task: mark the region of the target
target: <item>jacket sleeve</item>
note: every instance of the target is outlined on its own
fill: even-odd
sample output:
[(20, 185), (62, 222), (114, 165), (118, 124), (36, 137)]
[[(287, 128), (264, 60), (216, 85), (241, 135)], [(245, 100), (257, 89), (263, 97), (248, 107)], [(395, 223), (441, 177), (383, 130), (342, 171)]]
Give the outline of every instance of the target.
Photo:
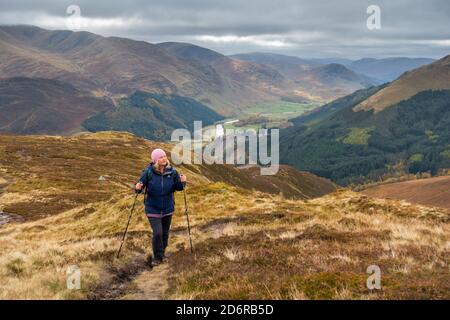
[(181, 182), (179, 173), (176, 171), (175, 170), (174, 183), (174, 190), (172, 191), (182, 191), (184, 188), (184, 184)]

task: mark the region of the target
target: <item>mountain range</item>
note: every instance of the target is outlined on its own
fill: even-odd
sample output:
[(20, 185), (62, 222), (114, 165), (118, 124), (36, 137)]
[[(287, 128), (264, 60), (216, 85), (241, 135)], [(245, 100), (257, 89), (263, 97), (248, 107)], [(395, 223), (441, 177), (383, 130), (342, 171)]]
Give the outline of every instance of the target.
[(353, 61), (344, 65), (354, 72), (368, 76), (382, 83), (389, 82), (397, 78), (407, 71), (415, 69), (427, 64), (429, 64), (435, 61), (434, 59), (426, 58), (391, 57), (391, 58), (378, 59), (370, 58), (365, 58)]
[[(168, 42), (153, 44), (147, 42), (115, 37), (104, 37), (89, 32), (51, 31), (32, 26), (0, 26), (0, 133), (38, 134), (69, 134), (82, 131), (117, 130), (128, 131), (150, 139), (165, 140), (174, 128), (191, 128), (193, 120), (202, 120), (205, 125), (209, 125), (226, 117), (239, 116), (246, 107), (269, 102), (327, 102), (367, 88), (379, 83), (376, 72), (387, 68), (397, 72), (412, 67), (404, 58), (379, 60), (374, 68), (374, 59), (364, 59), (359, 61), (341, 60), (309, 60), (286, 55), (263, 53), (252, 53), (227, 56), (209, 49), (188, 43)], [(413, 91), (403, 88), (410, 87), (408, 77), (414, 77), (413, 72), (395, 85), (389, 86), (382, 100), (377, 94), (357, 108), (367, 108), (367, 104), (383, 104), (410, 97)], [(427, 59), (416, 59), (414, 63), (426, 63)], [(361, 72), (352, 71), (356, 65)], [(428, 80), (424, 79), (425, 88)]]
[[(244, 107), (264, 102), (285, 100), (297, 102), (327, 101), (372, 84), (362, 80), (344, 67), (335, 65), (323, 65), (313, 72), (283, 73), (270, 65), (235, 59), (205, 48), (185, 43), (168, 43), (152, 44), (147, 42), (115, 37), (105, 37), (87, 32), (75, 32), (64, 30), (51, 31), (32, 26), (0, 26), (0, 80), (7, 81), (12, 78), (29, 78), (29, 83), (45, 79), (58, 81), (62, 86), (73, 87), (82, 97), (88, 97), (83, 106), (91, 112), (80, 111), (85, 119), (97, 113), (97, 104), (102, 104), (102, 111), (111, 117), (121, 106), (121, 101), (130, 97), (137, 92), (166, 95), (171, 100), (177, 97), (186, 97), (224, 117), (238, 114)], [(19, 125), (28, 121), (29, 111), (18, 114), (23, 108), (17, 109), (14, 114), (20, 121), (14, 124), (8, 122), (11, 117), (5, 116), (8, 105), (0, 105), (0, 114), (3, 120), (0, 132), (21, 133), (41, 133), (56, 132), (65, 134), (83, 129), (78, 116), (71, 122), (71, 117), (62, 115), (68, 108), (59, 108), (55, 121), (47, 120), (45, 130)], [(51, 86), (39, 86), (35, 89), (42, 94), (36, 97), (35, 115), (41, 112), (38, 107), (44, 103), (49, 109), (57, 109), (61, 102)], [(16, 87), (8, 86), (11, 91), (7, 93), (4, 85), (2, 95), (8, 97), (8, 103), (14, 103), (10, 97), (18, 94)], [(45, 100), (39, 101), (41, 96), (46, 96)], [(110, 123), (100, 125), (107, 128)], [(138, 119), (128, 119), (133, 123)], [(152, 122), (151, 116), (146, 122)], [(182, 118), (187, 114), (181, 113)]]
[(434, 59), (426, 58), (395, 57), (378, 59), (372, 58), (365, 58), (354, 60), (342, 58), (304, 59), (295, 56), (291, 56), (269, 53), (256, 52), (254, 53), (249, 53), (230, 55), (235, 58), (262, 64), (277, 66), (287, 71), (294, 65), (298, 65), (308, 68), (332, 64), (338, 64), (344, 66), (349, 70), (366, 80), (376, 84), (380, 84), (394, 80), (404, 73), (435, 61)]
[(368, 87), (376, 83), (366, 76), (357, 74), (346, 67), (338, 63), (321, 64), (296, 57), (270, 53), (257, 53), (252, 53), (232, 55), (231, 57), (244, 61), (266, 65), (272, 67), (285, 77), (293, 80), (298, 88), (298, 89), (316, 99), (325, 98), (329, 100), (337, 97), (342, 96), (361, 88)]

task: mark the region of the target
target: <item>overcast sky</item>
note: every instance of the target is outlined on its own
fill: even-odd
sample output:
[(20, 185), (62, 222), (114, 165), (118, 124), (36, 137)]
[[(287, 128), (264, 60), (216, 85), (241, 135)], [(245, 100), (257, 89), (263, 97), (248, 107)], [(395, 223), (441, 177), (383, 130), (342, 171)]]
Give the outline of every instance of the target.
[[(92, 0), (53, 1), (47, 0), (32, 1), (16, 0), (0, 0), (0, 24), (31, 24), (50, 29), (67, 29), (67, 9), (69, 5), (78, 5), (81, 10), (81, 29), (107, 36), (120, 36), (157, 43), (167, 41), (178, 41), (192, 43), (213, 49), (226, 54), (257, 51), (281, 53), (308, 58), (342, 57), (349, 58), (401, 56), (438, 58), (450, 54), (450, 0), (340, 0), (330, 1), (314, 0), (310, 1), (302, 0), (163, 0), (156, 1), (146, 0), (124, 0), (120, 1)], [(378, 5), (381, 10), (381, 29), (369, 30), (366, 23), (369, 16), (366, 11), (369, 5)]]

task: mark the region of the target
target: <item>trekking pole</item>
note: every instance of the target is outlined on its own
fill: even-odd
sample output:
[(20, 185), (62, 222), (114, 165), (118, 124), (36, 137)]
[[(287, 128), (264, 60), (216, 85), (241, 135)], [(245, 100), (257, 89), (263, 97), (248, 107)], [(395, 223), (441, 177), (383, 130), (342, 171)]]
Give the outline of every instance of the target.
[(131, 219), (133, 213), (137, 198), (139, 194), (140, 193), (136, 193), (133, 204), (130, 215), (129, 216), (125, 231), (124, 232), (120, 246), (118, 251), (117, 254), (116, 258), (119, 258), (120, 253), (125, 240), (125, 239), (127, 232)]
[(191, 253), (194, 253), (192, 241), (190, 226), (188, 212), (187, 200), (186, 196), (186, 192), (185, 187), (186, 187), (186, 183), (184, 183), (184, 189), (183, 187), (184, 194), (185, 212), (187, 220), (188, 232), (189, 236), (190, 244)]

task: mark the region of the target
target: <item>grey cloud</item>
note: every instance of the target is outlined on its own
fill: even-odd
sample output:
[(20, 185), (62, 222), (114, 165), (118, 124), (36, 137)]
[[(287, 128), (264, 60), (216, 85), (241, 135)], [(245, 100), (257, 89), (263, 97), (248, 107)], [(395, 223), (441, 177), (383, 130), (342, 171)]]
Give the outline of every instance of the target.
[[(28, 21), (45, 27), (45, 22), (38, 19), (43, 16), (64, 18), (67, 5), (76, 4), (81, 7), (82, 16), (91, 19), (125, 19), (125, 24), (89, 27), (88, 31), (106, 35), (116, 35), (154, 42), (171, 41), (181, 41), (190, 42), (211, 48), (227, 54), (249, 51), (265, 51), (294, 54), (307, 57), (326, 57), (336, 55), (353, 58), (365, 56), (427, 56), (436, 58), (450, 53), (450, 47), (426, 41), (431, 40), (449, 40), (450, 1), (446, 0), (432, 0), (428, 1), (412, 0), (350, 0), (330, 1), (316, 0), (312, 1), (290, 0), (271, 1), (267, 0), (231, 0), (227, 1), (197, 0), (180, 0), (150, 1), (146, 0), (118, 1), (89, 1), (85, 0), (49, 1), (0, 0), (0, 23), (22, 23)], [(366, 8), (373, 3), (381, 7), (382, 30), (371, 31), (366, 28)], [(238, 41), (219, 42), (210, 40), (225, 36), (236, 36)], [(274, 39), (274, 37), (287, 46), (271, 46), (271, 41), (254, 41), (254, 39)], [(198, 36), (210, 36), (205, 39)]]

